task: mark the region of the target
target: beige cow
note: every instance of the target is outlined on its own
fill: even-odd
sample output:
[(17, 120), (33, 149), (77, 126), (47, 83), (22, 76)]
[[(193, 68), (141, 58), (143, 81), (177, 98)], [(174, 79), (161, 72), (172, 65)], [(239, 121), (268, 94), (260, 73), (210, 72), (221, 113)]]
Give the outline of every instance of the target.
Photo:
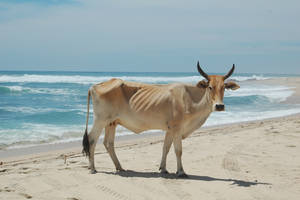
[[(182, 140), (189, 136), (192, 132), (202, 126), (212, 111), (224, 111), (224, 107), (223, 100), (225, 88), (235, 90), (240, 87), (234, 82), (223, 83), (234, 71), (234, 64), (230, 71), (224, 76), (218, 75), (207, 75), (201, 68), (198, 61), (197, 65), (199, 73), (206, 79), (201, 81), (194, 85), (179, 83), (161, 85), (157, 84), (156, 85), (124, 81), (120, 79), (112, 79), (108, 81), (94, 85), (89, 89), (88, 94), (86, 128), (83, 140), (83, 150), (89, 158), (89, 167), (92, 173), (96, 173), (94, 162), (94, 153), (96, 144), (103, 128), (105, 129), (104, 145), (108, 152), (115, 166), (117, 171), (124, 171), (114, 151), (114, 142), (116, 126), (120, 125), (136, 133), (152, 129), (158, 129), (166, 131), (160, 167), (161, 173), (168, 173), (166, 169), (166, 160), (171, 144), (173, 143), (177, 159), (177, 176), (182, 177), (188, 176), (184, 172), (181, 159), (182, 153)], [(92, 96), (94, 115), (94, 121), (92, 129), (87, 135), (88, 128), (89, 108), (90, 95)]]

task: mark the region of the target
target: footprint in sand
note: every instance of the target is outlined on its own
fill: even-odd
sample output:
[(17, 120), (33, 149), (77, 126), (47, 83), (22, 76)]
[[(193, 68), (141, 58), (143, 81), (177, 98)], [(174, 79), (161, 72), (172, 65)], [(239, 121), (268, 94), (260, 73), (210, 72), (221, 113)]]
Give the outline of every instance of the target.
[(0, 172), (1, 173), (8, 171), (8, 169), (1, 169)]
[(32, 197), (32, 196), (25, 193), (20, 193), (18, 194), (28, 199), (31, 199)]
[(231, 171), (236, 171), (236, 172), (240, 171), (240, 168), (237, 160), (236, 160), (230, 156), (226, 156), (223, 160), (222, 165), (224, 169)]
[(240, 167), (238, 162), (236, 158), (235, 160), (235, 155), (239, 154), (236, 152), (242, 152), (240, 151), (244, 148), (240, 145), (239, 145), (237, 146), (236, 146), (230, 151), (226, 153), (223, 159), (222, 166), (223, 168), (227, 170), (232, 171), (238, 172), (241, 171)]
[(98, 188), (105, 193), (116, 199), (125, 200), (129, 200), (130, 198), (126, 196), (111, 189), (107, 187), (102, 185), (98, 185), (97, 188)]
[(7, 187), (3, 188), (5, 189), (0, 189), (0, 192), (14, 192), (16, 190), (10, 189)]

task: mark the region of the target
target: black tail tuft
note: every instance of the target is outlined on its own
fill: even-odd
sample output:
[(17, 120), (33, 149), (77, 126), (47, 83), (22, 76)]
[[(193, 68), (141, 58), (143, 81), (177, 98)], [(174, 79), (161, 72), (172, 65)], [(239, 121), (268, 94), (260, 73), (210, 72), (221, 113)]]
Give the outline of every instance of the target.
[(84, 134), (82, 143), (83, 147), (82, 153), (86, 155), (87, 156), (91, 155), (90, 154), (90, 150), (89, 148), (90, 146), (87, 132), (87, 128), (85, 131), (85, 134)]

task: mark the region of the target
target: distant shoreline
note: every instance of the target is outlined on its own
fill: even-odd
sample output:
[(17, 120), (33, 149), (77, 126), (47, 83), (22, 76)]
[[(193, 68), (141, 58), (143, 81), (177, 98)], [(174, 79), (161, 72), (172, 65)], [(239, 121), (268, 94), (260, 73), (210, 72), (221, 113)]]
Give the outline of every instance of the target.
[(287, 100), (282, 103), (291, 104), (300, 104), (300, 76), (296, 76), (297, 77), (284, 77), (273, 79), (275, 78), (260, 81), (259, 79), (257, 82), (270, 85), (275, 85), (273, 84), (280, 85), (286, 85), (284, 86), (292, 87), (292, 89), (294, 92), (291, 96), (287, 98)]

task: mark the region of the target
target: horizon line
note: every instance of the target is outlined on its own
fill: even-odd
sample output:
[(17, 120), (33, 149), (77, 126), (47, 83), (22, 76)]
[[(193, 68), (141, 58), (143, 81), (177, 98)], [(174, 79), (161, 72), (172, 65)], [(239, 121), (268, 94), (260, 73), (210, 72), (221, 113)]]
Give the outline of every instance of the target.
[[(180, 71), (176, 72), (158, 71), (90, 71), (72, 70), (0, 70), (0, 72), (73, 72), (80, 73), (78, 72), (85, 73), (172, 73), (176, 74), (185, 73), (193, 73), (198, 74), (198, 72), (197, 71), (193, 72), (188, 72)], [(300, 76), (300, 74), (290, 73), (273, 73), (255, 72), (239, 72), (234, 74), (254, 74), (273, 75), (289, 75)], [(218, 72), (208, 72), (206, 73), (215, 74), (221, 74)]]

